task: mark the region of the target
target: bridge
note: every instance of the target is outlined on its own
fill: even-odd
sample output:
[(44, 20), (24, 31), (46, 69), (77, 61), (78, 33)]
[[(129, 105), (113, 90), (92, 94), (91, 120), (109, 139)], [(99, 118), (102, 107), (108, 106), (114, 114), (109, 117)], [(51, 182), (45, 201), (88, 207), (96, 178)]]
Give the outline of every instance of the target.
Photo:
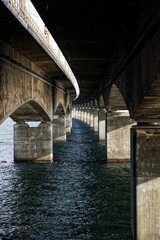
[[(38, 162), (49, 163), (53, 162), (53, 141), (66, 141), (66, 133), (70, 133), (72, 125), (71, 116), (89, 124), (99, 136), (99, 141), (106, 141), (106, 162), (114, 162), (131, 161), (132, 211), (132, 217), (131, 222), (133, 239), (142, 240), (160, 240), (160, 193), (159, 189), (160, 183), (160, 163), (159, 159), (160, 131), (160, 18), (160, 4), (158, 0), (147, 1), (127, 0), (123, 1), (113, 0), (86, 1), (40, 0), (31, 0), (48, 28), (46, 38), (38, 31), (26, 10), (26, 4), (24, 0), (0, 0), (0, 25), (1, 29), (0, 42), (0, 99), (1, 103), (0, 118), (1, 123), (9, 116), (16, 122), (14, 139), (15, 149), (15, 162)], [(60, 48), (57, 53), (50, 47), (48, 38), (49, 34), (53, 36)], [(27, 125), (26, 121), (41, 121), (40, 125), (36, 128), (31, 128)], [(64, 57), (63, 64), (59, 61), (63, 51)]]

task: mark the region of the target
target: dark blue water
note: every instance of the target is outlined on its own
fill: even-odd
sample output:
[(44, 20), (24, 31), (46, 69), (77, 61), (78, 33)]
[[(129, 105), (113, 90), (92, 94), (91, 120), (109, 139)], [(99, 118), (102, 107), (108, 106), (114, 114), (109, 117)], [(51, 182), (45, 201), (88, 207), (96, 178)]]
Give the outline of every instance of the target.
[(130, 230), (130, 167), (129, 163), (121, 163), (107, 164), (105, 161), (105, 148), (104, 144), (98, 142), (98, 137), (89, 127), (77, 120), (73, 120), (72, 134), (67, 135), (67, 143), (58, 143), (54, 144), (54, 164), (17, 164), (13, 163), (13, 149), (12, 134), (10, 129), (12, 124), (8, 121), (1, 129), (1, 133), (6, 132), (5, 142), (1, 134), (0, 141), (0, 147), (3, 151), (0, 152), (0, 161), (5, 159), (8, 163), (0, 163), (0, 239), (31, 239), (76, 240), (116, 240), (127, 240), (131, 239)]

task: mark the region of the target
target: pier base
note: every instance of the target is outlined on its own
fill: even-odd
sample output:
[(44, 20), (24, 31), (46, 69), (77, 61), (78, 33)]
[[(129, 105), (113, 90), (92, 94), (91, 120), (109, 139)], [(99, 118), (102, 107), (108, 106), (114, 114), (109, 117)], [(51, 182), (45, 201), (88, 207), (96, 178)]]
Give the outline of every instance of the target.
[(132, 231), (134, 240), (152, 240), (150, 239), (159, 240), (160, 238), (160, 126), (135, 126), (131, 128), (132, 152), (131, 157), (132, 161), (131, 165), (132, 183)]
[(25, 123), (18, 123), (14, 125), (14, 161), (17, 162), (23, 162), (44, 163), (52, 163), (53, 161), (53, 152), (52, 127), (52, 123), (50, 122), (46, 122), (44, 123), (40, 123), (38, 127), (30, 127)]

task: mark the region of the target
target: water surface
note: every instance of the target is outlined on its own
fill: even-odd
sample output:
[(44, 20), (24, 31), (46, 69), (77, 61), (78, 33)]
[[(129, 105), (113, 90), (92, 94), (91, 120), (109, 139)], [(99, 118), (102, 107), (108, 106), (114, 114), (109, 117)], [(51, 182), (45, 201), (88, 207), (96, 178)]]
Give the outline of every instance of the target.
[(1, 126), (0, 147), (0, 161), (4, 160), (8, 163), (0, 163), (0, 239), (32, 239), (75, 240), (116, 240), (127, 240), (131, 239), (130, 230), (130, 163), (117, 163), (107, 164), (105, 161), (105, 144), (98, 142), (98, 136), (86, 125), (78, 120), (73, 120), (72, 134), (67, 135), (67, 143), (54, 143), (54, 164), (14, 164), (13, 159), (12, 123), (9, 119)]

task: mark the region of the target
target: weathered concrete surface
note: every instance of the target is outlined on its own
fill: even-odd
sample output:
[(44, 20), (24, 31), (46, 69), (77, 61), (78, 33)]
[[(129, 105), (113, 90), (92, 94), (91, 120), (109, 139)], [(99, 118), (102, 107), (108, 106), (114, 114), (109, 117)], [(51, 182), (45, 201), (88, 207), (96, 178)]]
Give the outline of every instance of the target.
[(48, 122), (44, 123), (40, 123), (38, 127), (30, 127), (25, 123), (18, 123), (14, 125), (14, 161), (17, 162), (23, 162), (44, 163), (52, 163), (53, 161), (53, 147), (52, 124), (51, 122)]
[[(50, 121), (53, 116), (53, 102), (52, 87), (43, 82), (27, 73), (5, 62), (0, 60), (0, 106), (1, 104), (0, 113), (0, 123), (2, 123), (6, 118), (10, 116), (14, 121), (19, 121), (23, 122), (28, 121)], [(3, 54), (16, 61), (20, 64), (39, 74), (44, 75), (43, 71), (42, 71), (23, 56), (8, 46), (4, 44), (3, 46), (0, 41), (0, 49)]]
[(99, 110), (98, 115), (98, 129), (99, 141), (106, 141), (106, 111), (104, 110)]
[(79, 109), (78, 114), (78, 119), (81, 120), (81, 111)]
[(122, 110), (126, 110), (127, 108), (126, 103), (125, 103), (123, 98), (122, 95), (119, 90), (115, 84), (112, 84), (112, 85), (109, 92), (107, 106), (108, 106), (108, 110), (111, 111)]
[(76, 116), (75, 112), (76, 112), (75, 108), (73, 108), (72, 111), (72, 118), (75, 118)]
[(84, 110), (84, 123), (87, 123), (87, 110)]
[(66, 114), (66, 133), (71, 133), (71, 116), (68, 112), (68, 114)]
[(75, 112), (75, 118), (78, 119), (79, 113), (79, 111), (77, 109)]
[(90, 125), (90, 110), (87, 110), (87, 124)]
[(93, 119), (93, 123), (94, 127), (93, 125), (94, 129), (94, 132), (97, 133), (98, 133), (98, 110), (96, 109), (94, 110)]
[(128, 112), (123, 113), (115, 112), (108, 112), (107, 115), (107, 161), (110, 162), (129, 161), (130, 161), (130, 128), (135, 124), (134, 120), (131, 119)]
[(151, 122), (156, 121), (154, 122), (160, 121), (160, 113), (159, 109), (160, 103), (160, 73), (159, 73), (146, 93), (137, 110), (135, 114), (134, 119), (138, 122)]
[(58, 116), (57, 117), (57, 118), (52, 120), (53, 132), (53, 142), (66, 142), (66, 119), (65, 115), (60, 115)]
[(81, 121), (84, 121), (84, 112), (85, 111), (81, 110)]
[(160, 126), (136, 126), (131, 129), (132, 139), (132, 201), (132, 228), (134, 239), (139, 240), (159, 240), (160, 238), (160, 159)]
[(91, 110), (90, 115), (90, 126), (92, 129), (94, 125), (93, 122), (93, 110)]

